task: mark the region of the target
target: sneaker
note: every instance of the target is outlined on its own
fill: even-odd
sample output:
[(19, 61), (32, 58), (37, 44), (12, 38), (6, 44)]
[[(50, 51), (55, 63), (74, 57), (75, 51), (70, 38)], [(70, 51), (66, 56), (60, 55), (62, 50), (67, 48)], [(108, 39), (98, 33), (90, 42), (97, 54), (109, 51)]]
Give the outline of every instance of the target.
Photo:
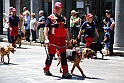
[(64, 74), (63, 73), (62, 78), (68, 79), (71, 79), (72, 77), (72, 75), (68, 73)]
[(53, 75), (49, 72), (51, 71), (44, 71), (45, 75), (50, 76), (51, 76)]

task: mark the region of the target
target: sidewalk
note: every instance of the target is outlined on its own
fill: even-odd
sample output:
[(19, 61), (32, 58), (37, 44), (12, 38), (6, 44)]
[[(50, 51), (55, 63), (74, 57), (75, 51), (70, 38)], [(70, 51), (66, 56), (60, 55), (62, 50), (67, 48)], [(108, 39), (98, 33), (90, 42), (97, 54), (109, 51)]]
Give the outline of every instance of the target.
[[(124, 47), (114, 47), (114, 55), (120, 56), (124, 56)], [(26, 45), (37, 46), (42, 46), (41, 43), (27, 42), (26, 43), (23, 39), (22, 41), (22, 45)], [(8, 42), (7, 37), (6, 35), (0, 35), (0, 42)], [(81, 47), (84, 47), (86, 45), (84, 43), (80, 43)], [(107, 50), (103, 49), (102, 51), (105, 55), (105, 51)]]

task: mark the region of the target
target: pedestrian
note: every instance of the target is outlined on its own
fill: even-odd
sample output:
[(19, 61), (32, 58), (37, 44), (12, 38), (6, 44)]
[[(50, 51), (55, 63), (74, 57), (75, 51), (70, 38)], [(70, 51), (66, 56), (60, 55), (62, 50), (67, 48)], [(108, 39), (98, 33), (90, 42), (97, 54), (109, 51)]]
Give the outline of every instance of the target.
[(25, 35), (24, 24), (24, 20), (26, 15), (26, 11), (28, 11), (27, 8), (28, 7), (23, 7), (23, 13), (22, 13), (18, 16), (20, 16), (20, 28), (22, 32), (24, 32)]
[(49, 16), (48, 17), (45, 24), (44, 34), (45, 38), (46, 50), (48, 50), (47, 53), (47, 57), (45, 63), (45, 67), (43, 69), (45, 74), (49, 76), (53, 75), (50, 72), (50, 68), (52, 61), (54, 55), (55, 57), (56, 49), (57, 48), (58, 48), (57, 50), (59, 51), (61, 59), (61, 63), (63, 71), (62, 74), (62, 78), (70, 79), (73, 76), (69, 74), (68, 71), (68, 66), (66, 56), (66, 40), (65, 42), (66, 38), (70, 46), (70, 37), (66, 22), (66, 18), (62, 15), (61, 14), (62, 10), (62, 6), (61, 2), (56, 2), (54, 5), (54, 13)]
[(9, 21), (8, 22), (9, 26), (10, 36), (12, 41), (10, 42), (12, 42), (12, 46), (15, 47), (16, 47), (16, 41), (18, 36), (18, 32), (19, 26), (18, 28), (20, 21), (20, 20), (18, 16), (16, 14), (16, 8), (13, 8), (12, 10), (12, 14), (13, 15), (9, 16)]
[(9, 13), (7, 17), (5, 25), (6, 25), (7, 30), (7, 34), (8, 42), (11, 43), (12, 43), (11, 37), (10, 36), (10, 32), (8, 24), (9, 17), (12, 15), (12, 11), (13, 7), (10, 7), (9, 9)]
[(72, 21), (75, 21), (76, 17), (75, 15), (76, 11), (74, 10), (71, 11), (70, 24), (70, 35), (72, 40), (73, 38), (73, 34), (74, 36), (73, 32), (74, 32), (73, 28), (74, 26), (74, 22)]
[(86, 20), (86, 16), (85, 12), (83, 12), (81, 18), (81, 26)]
[(30, 27), (32, 35), (32, 42), (33, 40), (36, 44), (37, 41), (36, 40), (36, 34), (37, 26), (37, 22), (35, 17), (35, 13), (31, 13), (31, 16)]
[(79, 47), (80, 39), (76, 38), (78, 37), (79, 29), (80, 31), (81, 22), (81, 18), (79, 16), (79, 12), (76, 12), (75, 15), (76, 19), (73, 21), (74, 25), (72, 28), (73, 30), (73, 35), (72, 39), (76, 39), (77, 40), (77, 44)]
[(24, 17), (26, 15), (26, 11), (28, 11), (27, 8), (28, 7), (23, 7), (23, 13), (22, 13)]
[(113, 51), (114, 37), (114, 30), (115, 22), (113, 17), (112, 16), (112, 12), (113, 11), (109, 10), (104, 11), (106, 12), (106, 17), (103, 21), (105, 27), (109, 27), (110, 28), (109, 32), (110, 36), (110, 42), (109, 51), (110, 53), (108, 54), (113, 55)]
[(84, 30), (84, 37), (86, 38), (84, 38), (86, 42), (86, 46), (84, 47), (88, 48), (89, 48), (89, 47), (92, 43), (93, 42), (95, 33), (96, 33), (97, 37), (99, 37), (98, 30), (97, 32), (95, 21), (93, 21), (93, 16), (91, 13), (87, 14), (87, 17), (86, 15), (87, 19), (82, 25), (79, 32), (78, 36), (79, 40), (82, 33), (82, 30)]
[(106, 53), (105, 55), (107, 56), (109, 51), (110, 37), (109, 32), (110, 28), (108, 27), (103, 27), (104, 29), (104, 38), (103, 42), (105, 43)]
[(45, 22), (45, 18), (43, 14), (44, 14), (44, 11), (42, 10), (39, 11), (39, 17), (40, 15), (37, 25), (38, 23), (39, 36), (39, 40), (41, 44), (44, 44), (44, 32)]
[(25, 31), (26, 41), (30, 42), (30, 22), (31, 18), (30, 17), (30, 12), (29, 11), (25, 11), (24, 22), (24, 27)]

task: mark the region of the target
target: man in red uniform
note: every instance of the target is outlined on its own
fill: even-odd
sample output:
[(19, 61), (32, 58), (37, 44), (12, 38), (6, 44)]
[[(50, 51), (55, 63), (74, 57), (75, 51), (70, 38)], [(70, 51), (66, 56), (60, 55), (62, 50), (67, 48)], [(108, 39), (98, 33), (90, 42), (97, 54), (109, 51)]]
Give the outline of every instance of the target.
[(18, 28), (20, 21), (18, 16), (16, 16), (16, 9), (14, 7), (12, 10), (12, 14), (9, 18), (9, 25), (10, 35), (12, 42), (12, 46), (15, 47), (16, 46), (15, 43), (17, 39), (18, 35)]
[[(45, 42), (46, 46), (48, 51), (46, 60), (44, 69), (44, 73), (49, 76), (53, 76), (52, 75), (49, 70), (50, 70), (50, 68), (52, 61), (54, 55), (55, 57), (56, 49), (57, 47), (59, 52), (60, 53), (61, 59), (61, 63), (63, 70), (62, 78), (70, 79), (73, 76), (68, 73), (68, 68), (66, 56), (66, 37), (68, 41), (70, 40), (68, 28), (67, 30), (66, 18), (65, 17), (61, 15), (62, 8), (62, 4), (60, 2), (56, 2), (54, 6), (54, 13), (49, 16), (48, 17), (46, 21), (44, 30)], [(70, 43), (69, 41), (68, 43)]]

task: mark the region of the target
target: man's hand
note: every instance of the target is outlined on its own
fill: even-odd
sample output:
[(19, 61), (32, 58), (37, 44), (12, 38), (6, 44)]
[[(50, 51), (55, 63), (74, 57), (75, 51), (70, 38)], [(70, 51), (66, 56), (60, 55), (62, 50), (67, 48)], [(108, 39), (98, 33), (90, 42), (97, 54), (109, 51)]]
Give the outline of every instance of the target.
[(11, 26), (9, 29), (12, 30)]

